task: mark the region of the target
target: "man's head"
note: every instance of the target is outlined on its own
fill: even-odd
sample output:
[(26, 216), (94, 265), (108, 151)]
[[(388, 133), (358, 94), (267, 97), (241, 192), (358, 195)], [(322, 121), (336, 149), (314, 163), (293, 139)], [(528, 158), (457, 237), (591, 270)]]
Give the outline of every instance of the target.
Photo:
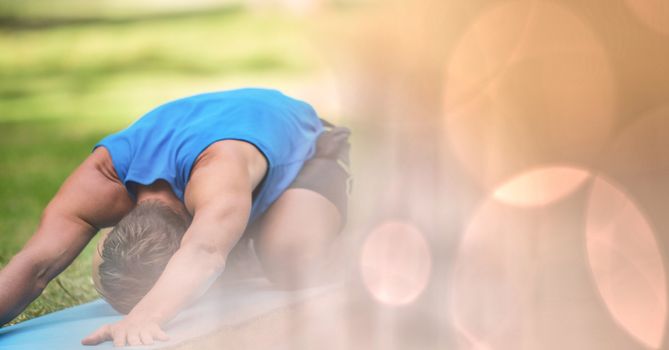
[(116, 310), (122, 313), (128, 313), (143, 297), (153, 286), (163, 271), (168, 261), (179, 247), (183, 235), (189, 224), (189, 220), (186, 215), (177, 213), (172, 209), (159, 201), (142, 201), (110, 231), (106, 238), (101, 239), (94, 265), (94, 278), (96, 289)]

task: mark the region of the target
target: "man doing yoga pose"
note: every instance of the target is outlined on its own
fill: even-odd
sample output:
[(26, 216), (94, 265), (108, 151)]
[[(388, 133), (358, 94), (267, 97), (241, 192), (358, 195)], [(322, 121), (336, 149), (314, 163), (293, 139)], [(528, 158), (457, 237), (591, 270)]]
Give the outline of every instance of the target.
[(348, 180), (348, 129), (333, 126), (319, 118), (311, 106), (274, 90), (260, 89), (241, 89), (192, 96), (165, 104), (149, 112), (127, 128), (100, 141), (91, 154), (67, 179), (45, 209), (36, 233), (0, 272), (0, 325), (10, 321), (41, 293), (50, 280), (66, 268), (101, 228), (115, 226), (98, 247), (99, 257), (94, 276), (96, 288), (115, 309), (127, 315), (119, 322), (101, 327), (81, 342), (92, 345), (111, 340), (116, 346), (149, 344), (167, 338), (161, 327), (205, 291), (223, 272), (231, 250), (242, 240), (252, 243), (268, 278), (281, 287), (294, 288), (314, 283), (329, 247), (345, 221)]

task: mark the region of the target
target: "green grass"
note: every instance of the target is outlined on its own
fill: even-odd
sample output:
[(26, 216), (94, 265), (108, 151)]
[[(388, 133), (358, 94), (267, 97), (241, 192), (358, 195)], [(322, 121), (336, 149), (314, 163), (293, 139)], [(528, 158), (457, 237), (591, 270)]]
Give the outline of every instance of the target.
[[(67, 176), (87, 155), (94, 144), (106, 134), (117, 130), (158, 104), (185, 95), (246, 85), (264, 85), (298, 80), (318, 70), (317, 57), (311, 49), (300, 20), (285, 15), (251, 13), (238, 6), (206, 11), (181, 13), (147, 12), (110, 15), (98, 8), (86, 8), (83, 12), (69, 11), (60, 7), (49, 17), (49, 2), (27, 1), (23, 8), (14, 1), (0, 0), (0, 265), (5, 265), (35, 231), (42, 210)], [(90, 276), (91, 260), (94, 244), (89, 244), (80, 257), (62, 274), (14, 322), (23, 320), (97, 298)], [(65, 1), (65, 5), (91, 2)]]

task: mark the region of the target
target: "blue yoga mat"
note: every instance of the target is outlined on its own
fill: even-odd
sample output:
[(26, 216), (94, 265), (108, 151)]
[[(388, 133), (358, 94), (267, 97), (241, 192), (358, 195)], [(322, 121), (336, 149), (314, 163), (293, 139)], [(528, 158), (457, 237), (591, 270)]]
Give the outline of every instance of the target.
[[(275, 290), (266, 279), (253, 279), (235, 283), (215, 286), (198, 302), (184, 311), (174, 320), (164, 327), (171, 339), (167, 342), (159, 342), (151, 346), (131, 347), (127, 348), (153, 349), (180, 344), (188, 340), (208, 334), (223, 327), (236, 325), (323, 293), (328, 287), (317, 288), (293, 292)], [(114, 349), (113, 344), (108, 342), (95, 346), (82, 346), (80, 340), (102, 325), (120, 320), (122, 316), (103, 300), (97, 300), (92, 302), (63, 310), (0, 329), (0, 350), (57, 349)]]

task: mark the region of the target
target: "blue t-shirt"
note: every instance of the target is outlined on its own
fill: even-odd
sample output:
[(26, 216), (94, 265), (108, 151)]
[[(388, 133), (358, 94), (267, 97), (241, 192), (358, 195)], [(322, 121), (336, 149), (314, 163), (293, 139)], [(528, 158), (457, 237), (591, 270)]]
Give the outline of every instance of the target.
[(131, 195), (135, 196), (129, 183), (148, 185), (160, 179), (169, 183), (176, 196), (183, 201), (185, 188), (188, 182), (193, 164), (202, 151), (214, 142), (227, 139), (241, 140), (251, 143), (260, 150), (268, 161), (268, 170), (253, 199), (250, 221), (254, 220), (268, 208), (292, 182), (304, 164), (314, 153), (316, 140), (323, 128), (322, 124), (315, 111), (309, 104), (289, 97), (276, 90), (250, 88), (202, 94), (176, 100), (160, 106), (146, 114), (122, 131), (105, 137), (95, 147), (103, 146), (109, 151), (117, 174)]

